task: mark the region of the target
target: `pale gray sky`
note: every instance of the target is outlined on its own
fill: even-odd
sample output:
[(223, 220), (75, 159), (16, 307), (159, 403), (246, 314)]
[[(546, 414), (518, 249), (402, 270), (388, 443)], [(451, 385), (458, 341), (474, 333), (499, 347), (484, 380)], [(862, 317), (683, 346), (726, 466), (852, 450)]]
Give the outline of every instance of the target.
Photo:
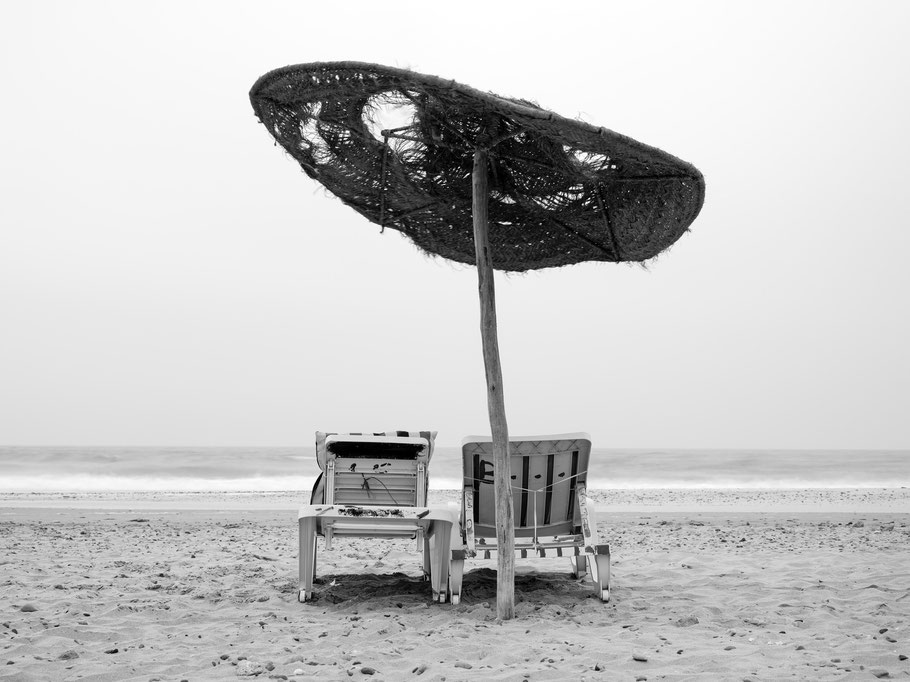
[(706, 204), (692, 231), (648, 267), (589, 264), (496, 279), (506, 407), (512, 435), (587, 430), (598, 447), (735, 448), (910, 448), (910, 322), (907, 315), (910, 153), (910, 2), (464, 2), (443, 4), (393, 1), (343, 4), (287, 2), (19, 2), (0, 5), (0, 360), (0, 444), (309, 445), (314, 430), (439, 429), (441, 444), (455, 444), (467, 433), (489, 432), (474, 270), (425, 257), (393, 229), (384, 233), (318, 187), (277, 147), (253, 115), (246, 93), (259, 75), (286, 64), (350, 59), (406, 67), (542, 105), (655, 145), (698, 166), (707, 179)]

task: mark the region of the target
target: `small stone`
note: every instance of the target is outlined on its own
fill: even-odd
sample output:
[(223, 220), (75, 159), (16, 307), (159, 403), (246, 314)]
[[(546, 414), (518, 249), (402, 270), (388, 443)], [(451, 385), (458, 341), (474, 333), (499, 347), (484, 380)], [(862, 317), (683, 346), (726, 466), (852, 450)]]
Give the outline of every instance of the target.
[(604, 668), (600, 663), (596, 663), (598, 664), (595, 664), (594, 669), (596, 671), (602, 671), (605, 669)]
[(724, 647), (724, 651), (728, 651), (736, 649), (736, 647), (732, 645), (727, 645), (729, 646)]
[(904, 655), (905, 654), (900, 654), (898, 657), (900, 661), (904, 661), (908, 660), (908, 656)]
[(637, 653), (632, 655), (632, 660), (638, 662), (647, 662), (648, 658), (646, 656)]
[(295, 675), (303, 675), (305, 671), (301, 668), (298, 668), (293, 671), (294, 676)]
[(690, 615), (683, 618), (678, 619), (674, 624), (678, 627), (689, 627), (695, 625), (699, 623), (699, 619), (694, 615)]
[(35, 612), (38, 610), (37, 607), (30, 603), (26, 603), (21, 606), (19, 610), (22, 612)]
[(798, 645), (795, 650), (799, 651), (804, 650), (805, 650), (805, 647), (802, 645)]
[(877, 669), (870, 671), (873, 676), (880, 679), (885, 678), (891, 677), (889, 671)]
[(220, 657), (221, 660), (226, 660), (230, 658), (230, 655), (228, 654), (222, 654)]
[(105, 650), (104, 653), (107, 654), (115, 654), (119, 652), (119, 648), (110, 648), (112, 649)]
[(427, 665), (423, 664), (421, 664), (413, 669), (412, 672), (413, 674), (420, 675), (424, 673), (427, 669)]
[(373, 668), (369, 666), (363, 666), (360, 670), (361, 673), (367, 675), (374, 675), (377, 671)]
[(79, 654), (74, 650), (68, 650), (57, 656), (58, 660), (71, 660), (79, 657)]
[(472, 664), (466, 662), (460, 661), (459, 661), (454, 664), (455, 667), (466, 669), (470, 669), (473, 667)]
[(236, 672), (237, 676), (245, 676), (250, 677), (259, 675), (265, 672), (264, 666), (260, 663), (248, 660), (243, 660), (238, 662)]

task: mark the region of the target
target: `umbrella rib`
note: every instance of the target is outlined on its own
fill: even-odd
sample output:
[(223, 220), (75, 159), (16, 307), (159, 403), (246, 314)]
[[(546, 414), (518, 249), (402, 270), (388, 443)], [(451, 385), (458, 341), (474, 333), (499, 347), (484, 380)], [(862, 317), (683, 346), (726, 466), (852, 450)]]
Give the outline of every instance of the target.
[(614, 249), (614, 254), (619, 261), (622, 257), (618, 242), (607, 210), (602, 196), (600, 184), (595, 184), (595, 193), (604, 221), (607, 233)]
[[(598, 178), (598, 182), (637, 182), (635, 181), (648, 182), (666, 180), (685, 180), (692, 179), (692, 176), (686, 175), (674, 175), (635, 176), (609, 176), (602, 178)], [(574, 172), (568, 169), (563, 168), (534, 159), (512, 154), (501, 154), (491, 150), (490, 154), (499, 158), (522, 162), (549, 170), (567, 174)]]
[(433, 207), (435, 204), (432, 202), (419, 207), (410, 210), (403, 213), (399, 215), (391, 215), (390, 221), (395, 222), (402, 220), (411, 216), (414, 214), (421, 212)]
[[(602, 244), (588, 237), (566, 223), (547, 213), (543, 216), (550, 222), (575, 236), (578, 239), (608, 255), (618, 257), (618, 253), (612, 253)], [(529, 203), (519, 194), (513, 192), (512, 196), (517, 205), (530, 210)]]
[(687, 180), (692, 179), (692, 176), (686, 175), (656, 175), (652, 176), (639, 176), (617, 177), (610, 177), (603, 180), (603, 182), (649, 182), (667, 180)]
[(619, 254), (617, 253), (612, 253), (603, 245), (581, 233), (566, 223), (552, 216), (547, 216), (549, 221), (574, 235), (578, 239), (599, 250), (608, 255), (613, 256), (618, 258)]
[(384, 136), (383, 152), (382, 157), (382, 165), (380, 183), (380, 207), (379, 224), (381, 229), (380, 233), (384, 232), (385, 223), (386, 201), (386, 188), (385, 188), (387, 172), (387, 159), (389, 150), (388, 141), (388, 135), (386, 131), (382, 131)]
[[(427, 143), (426, 139), (417, 138), (399, 134), (394, 134), (389, 131), (382, 131), (384, 136), (387, 138), (394, 138), (426, 145)], [(454, 150), (462, 152), (466, 151), (465, 147), (443, 143), (433, 140), (432, 146), (440, 147)]]

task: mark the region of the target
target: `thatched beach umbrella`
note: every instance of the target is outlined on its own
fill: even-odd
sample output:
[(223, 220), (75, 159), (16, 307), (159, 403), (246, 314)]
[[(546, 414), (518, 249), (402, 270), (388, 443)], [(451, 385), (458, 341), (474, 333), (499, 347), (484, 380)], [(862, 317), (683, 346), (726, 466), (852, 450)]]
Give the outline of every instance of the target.
[[(549, 112), (530, 102), (496, 96), (447, 80), (396, 68), (357, 62), (332, 62), (288, 66), (263, 75), (249, 93), (256, 115), (277, 141), (309, 175), (370, 221), (402, 232), (423, 251), (477, 267), (481, 305), (481, 327), (495, 465), (494, 483), (498, 530), (498, 616), (510, 619), (514, 609), (514, 545), (508, 443), (496, 327), (493, 270), (523, 271), (590, 261), (647, 261), (674, 243), (696, 218), (704, 198), (704, 180), (697, 168), (664, 152), (614, 132)], [(379, 130), (376, 122), (384, 110), (402, 108), (411, 113), (402, 126)]]

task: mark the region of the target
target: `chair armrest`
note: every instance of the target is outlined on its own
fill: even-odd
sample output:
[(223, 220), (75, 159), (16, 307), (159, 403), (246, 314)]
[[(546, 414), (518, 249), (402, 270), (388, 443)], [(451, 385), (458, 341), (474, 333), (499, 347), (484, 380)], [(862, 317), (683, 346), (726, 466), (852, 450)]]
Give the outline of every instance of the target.
[(586, 485), (581, 484), (577, 486), (576, 492), (581, 523), (581, 527), (584, 546), (584, 553), (589, 554), (596, 554), (597, 531), (595, 518), (593, 513), (593, 509), (590, 509), (588, 503)]
[(473, 558), (476, 554), (474, 530), (474, 515), (473, 511), (474, 495), (473, 487), (465, 486), (463, 490), (462, 511), (461, 522), (462, 530), (462, 534), (465, 546), (465, 555)]

